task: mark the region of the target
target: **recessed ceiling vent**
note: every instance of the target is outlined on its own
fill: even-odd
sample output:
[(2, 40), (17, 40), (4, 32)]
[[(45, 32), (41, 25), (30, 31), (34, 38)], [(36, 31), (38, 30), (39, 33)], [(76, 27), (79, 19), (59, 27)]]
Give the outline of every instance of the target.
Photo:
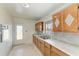
[(30, 7), (28, 3), (25, 3), (24, 5), (23, 3), (23, 7), (27, 8)]

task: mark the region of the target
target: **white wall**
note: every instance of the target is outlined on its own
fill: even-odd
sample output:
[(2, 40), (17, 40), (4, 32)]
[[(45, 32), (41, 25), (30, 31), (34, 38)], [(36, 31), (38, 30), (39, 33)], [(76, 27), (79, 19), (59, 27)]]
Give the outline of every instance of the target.
[[(18, 42), (15, 35), (14, 38), (15, 36), (14, 40), (15, 38), (14, 43), (15, 44), (23, 43), (27, 44), (31, 44), (32, 42), (32, 34), (34, 33), (35, 29), (35, 20), (23, 19), (25, 18), (14, 17), (14, 22), (15, 26), (21, 24), (23, 25), (23, 40), (18, 40)], [(14, 33), (16, 36), (16, 32), (15, 31), (17, 30), (14, 30), (15, 33)], [(26, 31), (27, 29), (27, 33)]]
[[(57, 39), (68, 43), (79, 46), (79, 33), (75, 33), (63, 32), (56, 32), (58, 33), (54, 33), (54, 34)], [(41, 20), (37, 21), (36, 22), (36, 23), (40, 21), (44, 21), (44, 22), (48, 21), (52, 19), (52, 15), (60, 11), (62, 11), (62, 10), (72, 4), (67, 4), (65, 5), (64, 5), (51, 13), (48, 15), (42, 18)], [(45, 30), (45, 27), (44, 28)]]
[(7, 25), (8, 25), (9, 33), (9, 39), (4, 40), (4, 38), (2, 44), (0, 41), (0, 56), (3, 55), (8, 55), (9, 52), (12, 46), (12, 20), (11, 22), (12, 19), (10, 15), (6, 9), (5, 11), (5, 9), (0, 7), (0, 24)]

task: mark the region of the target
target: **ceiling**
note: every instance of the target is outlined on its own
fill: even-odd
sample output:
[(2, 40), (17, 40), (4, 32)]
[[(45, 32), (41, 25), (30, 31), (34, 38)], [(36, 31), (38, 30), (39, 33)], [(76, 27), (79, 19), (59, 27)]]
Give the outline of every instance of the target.
[(13, 15), (11, 16), (22, 17), (27, 19), (31, 19), (38, 20), (43, 17), (47, 15), (53, 11), (54, 11), (58, 8), (59, 8), (65, 4), (63, 3), (29, 3), (29, 6), (31, 6), (27, 8), (23, 7), (23, 5), (22, 4), (24, 3), (7, 3), (5, 4), (0, 4), (0, 6), (5, 8)]

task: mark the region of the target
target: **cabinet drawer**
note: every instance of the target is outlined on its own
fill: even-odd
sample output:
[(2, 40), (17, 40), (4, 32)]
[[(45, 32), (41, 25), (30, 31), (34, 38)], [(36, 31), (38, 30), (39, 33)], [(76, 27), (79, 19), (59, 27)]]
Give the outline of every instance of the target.
[(67, 56), (69, 55), (65, 53), (53, 46), (51, 48), (51, 55), (58, 56)]

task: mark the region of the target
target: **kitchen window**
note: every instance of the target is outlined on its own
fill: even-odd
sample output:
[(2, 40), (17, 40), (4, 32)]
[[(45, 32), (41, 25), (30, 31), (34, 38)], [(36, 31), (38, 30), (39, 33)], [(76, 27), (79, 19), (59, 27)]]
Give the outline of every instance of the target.
[(52, 32), (53, 24), (52, 20), (49, 21), (48, 20), (45, 24), (45, 28), (47, 34), (48, 32), (50, 34)]

